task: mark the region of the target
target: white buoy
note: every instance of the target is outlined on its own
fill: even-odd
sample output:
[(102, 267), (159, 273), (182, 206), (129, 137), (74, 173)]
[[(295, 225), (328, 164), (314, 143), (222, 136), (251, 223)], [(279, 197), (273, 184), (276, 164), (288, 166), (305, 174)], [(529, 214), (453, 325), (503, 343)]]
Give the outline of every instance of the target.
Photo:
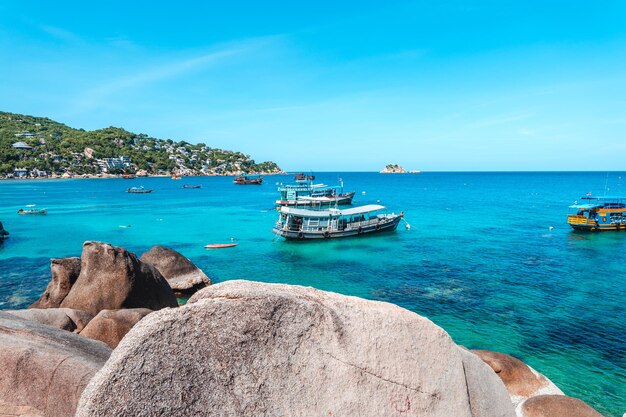
[(550, 226), (549, 229), (551, 231), (555, 228), (552, 226)]
[(406, 227), (406, 230), (410, 230), (411, 227), (410, 224), (407, 223), (405, 227)]
[(367, 193), (364, 191), (362, 191), (362, 195), (365, 195)]

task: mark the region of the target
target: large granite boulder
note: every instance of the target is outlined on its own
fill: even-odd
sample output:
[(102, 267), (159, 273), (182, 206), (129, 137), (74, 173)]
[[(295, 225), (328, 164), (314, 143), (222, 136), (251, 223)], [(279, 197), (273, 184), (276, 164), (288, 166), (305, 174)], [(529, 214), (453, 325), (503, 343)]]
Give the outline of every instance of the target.
[(77, 333), (83, 330), (93, 317), (93, 315), (84, 311), (65, 308), (46, 308), (42, 309), (32, 308), (21, 310), (6, 310), (7, 313), (29, 320), (33, 320), (42, 324)]
[(200, 269), (187, 258), (175, 250), (161, 246), (155, 246), (141, 256), (140, 260), (150, 264), (157, 268), (161, 274), (165, 277), (174, 292), (180, 295), (190, 295), (203, 288), (211, 284), (210, 280), (202, 270)]
[(130, 331), (130, 329), (144, 317), (153, 311), (152, 310), (141, 308), (135, 309), (111, 310), (103, 310), (98, 313), (81, 332), (81, 336), (104, 342), (112, 348), (115, 348), (126, 334)]
[(444, 331), (425, 318), (391, 304), (360, 299), (303, 287), (242, 281), (231, 281), (208, 287), (196, 293), (185, 306), (151, 313), (133, 328), (120, 343), (105, 366), (97, 373), (83, 393), (76, 416), (196, 415), (219, 416), (347, 416), (375, 417), (396, 415), (440, 417), (514, 417), (514, 410), (504, 387), (493, 372), (456, 345)]
[(539, 395), (523, 401), (516, 410), (518, 417), (602, 417), (602, 415), (581, 400), (562, 395)]
[(51, 272), (52, 278), (44, 292), (38, 300), (28, 308), (55, 308), (59, 307), (80, 274), (81, 262), (80, 258), (76, 257), (65, 258), (51, 259)]
[(165, 279), (154, 267), (138, 260), (134, 254), (127, 251), (123, 248), (114, 246), (104, 243), (88, 241), (84, 243), (81, 258), (81, 273), (60, 306), (86, 311), (94, 315), (105, 309), (138, 308), (145, 308), (156, 310), (167, 307), (178, 307), (175, 295)]
[(0, 387), (0, 409), (17, 411), (22, 414), (31, 413), (57, 417), (73, 416), (81, 393), (92, 377), (110, 356), (111, 349), (103, 343), (91, 340), (69, 332), (28, 320), (0, 311)]
[(486, 363), (487, 363), (500, 378), (506, 387), (512, 401), (515, 406), (525, 399), (539, 395), (547, 394), (556, 395), (563, 395), (563, 392), (547, 378), (532, 368), (521, 361), (509, 355), (497, 352), (485, 350), (472, 350), (472, 352), (482, 359)]

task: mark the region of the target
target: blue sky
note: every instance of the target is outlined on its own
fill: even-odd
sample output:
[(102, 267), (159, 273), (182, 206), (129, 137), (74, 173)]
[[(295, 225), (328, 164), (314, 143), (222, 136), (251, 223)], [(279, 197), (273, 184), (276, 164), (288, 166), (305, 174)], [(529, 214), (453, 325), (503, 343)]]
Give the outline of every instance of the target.
[(473, 2), (452, 1), (386, 2), (206, 2), (164, 2), (2, 1), (0, 5), (0, 110), (49, 117), (69, 125), (91, 130), (112, 125), (158, 137), (197, 142), (250, 153), (257, 161), (274, 160), (287, 170), (378, 170), (388, 163), (399, 163), (411, 170), (624, 170), (626, 149), (626, 1), (583, 2), (495, 1)]

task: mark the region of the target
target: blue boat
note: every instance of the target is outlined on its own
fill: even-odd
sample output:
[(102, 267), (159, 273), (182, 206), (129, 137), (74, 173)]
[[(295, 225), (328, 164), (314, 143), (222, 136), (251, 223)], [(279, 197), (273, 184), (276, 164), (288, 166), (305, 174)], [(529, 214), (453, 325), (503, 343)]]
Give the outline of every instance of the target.
[(281, 207), (278, 220), (273, 229), (273, 233), (290, 240), (324, 239), (359, 236), (396, 230), (397, 226), (404, 216), (404, 213), (387, 213), (386, 207), (379, 205), (367, 205), (341, 210), (332, 208), (327, 210), (314, 210), (291, 207)]
[(343, 182), (336, 186), (330, 186), (323, 184), (313, 184), (312, 180), (308, 179), (303, 181), (299, 181), (295, 184), (289, 184), (279, 187), (280, 199), (275, 202), (280, 206), (289, 206), (342, 205), (348, 205), (352, 203), (355, 192), (344, 193)]
[(568, 224), (576, 230), (593, 231), (626, 230), (626, 197), (611, 197), (607, 196), (601, 197), (593, 197), (589, 195), (581, 198), (581, 202), (570, 206), (571, 209), (575, 209), (577, 213), (568, 215)]

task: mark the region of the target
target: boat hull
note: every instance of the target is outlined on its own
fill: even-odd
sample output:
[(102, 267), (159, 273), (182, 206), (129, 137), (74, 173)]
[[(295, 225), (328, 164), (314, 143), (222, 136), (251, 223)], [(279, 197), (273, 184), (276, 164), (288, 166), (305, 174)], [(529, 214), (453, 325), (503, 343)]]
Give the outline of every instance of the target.
[(348, 228), (343, 230), (323, 231), (307, 231), (289, 230), (282, 228), (274, 227), (272, 232), (288, 240), (313, 240), (339, 238), (351, 237), (355, 237), (393, 231), (396, 230), (401, 219), (400, 215), (391, 220), (374, 225), (370, 225), (354, 229), (352, 228)]
[(569, 224), (573, 229), (579, 231), (595, 232), (606, 231), (626, 231), (626, 224), (615, 223), (617, 224), (597, 224), (599, 225), (591, 224), (584, 225), (578, 224)]

